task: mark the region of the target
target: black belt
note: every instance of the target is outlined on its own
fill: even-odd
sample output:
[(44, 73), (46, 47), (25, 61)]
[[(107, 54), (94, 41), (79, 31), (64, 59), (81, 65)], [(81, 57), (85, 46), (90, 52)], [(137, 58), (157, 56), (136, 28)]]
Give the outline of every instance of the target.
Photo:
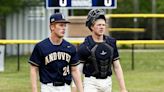
[(85, 75), (85, 77), (95, 77), (97, 79), (105, 79), (109, 76), (101, 77), (97, 77), (89, 75)]
[(43, 83), (47, 85), (60, 86), (64, 86), (66, 84), (63, 82), (54, 82), (50, 83)]

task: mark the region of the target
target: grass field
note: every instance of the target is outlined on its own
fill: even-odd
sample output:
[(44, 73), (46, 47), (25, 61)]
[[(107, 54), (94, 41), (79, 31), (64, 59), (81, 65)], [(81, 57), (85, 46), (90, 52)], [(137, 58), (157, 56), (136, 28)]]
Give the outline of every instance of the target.
[[(127, 88), (129, 91), (130, 92), (162, 92), (164, 89), (164, 59), (163, 54), (164, 56), (164, 50), (162, 51), (154, 51), (150, 50), (146, 51), (140, 50), (141, 51), (136, 50), (135, 55), (135, 70), (131, 70), (131, 52), (127, 50), (126, 51), (122, 51), (122, 49), (120, 52), (121, 62), (123, 70)], [(29, 64), (27, 63), (29, 56), (21, 56), (20, 65), (20, 70), (18, 73), (17, 68), (17, 57), (15, 56), (7, 56), (5, 62), (5, 72), (1, 72), (0, 75), (0, 92), (31, 92), (30, 80), (29, 75)], [(113, 92), (119, 92), (119, 89), (117, 81), (116, 82), (115, 77), (113, 74)]]

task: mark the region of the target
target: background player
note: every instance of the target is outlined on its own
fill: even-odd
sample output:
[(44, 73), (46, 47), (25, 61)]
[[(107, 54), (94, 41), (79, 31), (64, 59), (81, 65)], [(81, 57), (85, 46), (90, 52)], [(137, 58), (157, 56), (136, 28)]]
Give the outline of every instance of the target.
[(63, 38), (65, 31), (67, 22), (68, 24), (69, 22), (65, 20), (64, 16), (60, 13), (54, 13), (56, 14), (52, 14), (50, 18), (50, 27), (51, 33), (50, 37), (49, 37), (38, 43), (35, 46), (29, 61), (30, 65), (31, 80), (32, 86), (32, 92), (38, 92), (37, 87), (37, 72), (39, 72), (39, 74), (41, 85), (41, 92), (71, 92), (70, 85), (72, 79), (72, 75), (78, 90), (79, 88), (79, 92), (83, 92), (83, 90), (80, 73), (77, 67), (75, 66), (79, 64), (77, 55), (76, 48), (71, 44), (65, 40)]
[(127, 92), (124, 81), (123, 73), (119, 60), (119, 56), (116, 44), (116, 39), (113, 38), (105, 35), (106, 21), (105, 14), (103, 10), (99, 9), (92, 9), (88, 14), (86, 25), (92, 33), (92, 35), (87, 36), (85, 39), (85, 40), (80, 46), (78, 50), (80, 60), (85, 64), (82, 66), (84, 75), (85, 76), (83, 82), (84, 80), (84, 92), (112, 92), (112, 81), (111, 77), (112, 73), (112, 65), (117, 79), (118, 80), (120, 88), (120, 92)]

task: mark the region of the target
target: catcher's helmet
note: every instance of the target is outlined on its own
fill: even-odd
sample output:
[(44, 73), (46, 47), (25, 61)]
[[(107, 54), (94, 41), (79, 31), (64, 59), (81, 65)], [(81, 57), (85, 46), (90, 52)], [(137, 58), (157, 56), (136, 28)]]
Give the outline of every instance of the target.
[(91, 25), (98, 19), (104, 19), (106, 22), (105, 13), (102, 9), (91, 9), (93, 10), (89, 11), (86, 22), (86, 26), (91, 30)]

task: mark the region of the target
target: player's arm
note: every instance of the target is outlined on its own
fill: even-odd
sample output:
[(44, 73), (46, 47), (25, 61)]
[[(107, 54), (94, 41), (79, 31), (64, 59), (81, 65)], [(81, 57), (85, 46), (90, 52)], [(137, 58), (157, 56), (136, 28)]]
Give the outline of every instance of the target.
[(72, 66), (71, 68), (72, 76), (76, 86), (77, 87), (79, 92), (83, 92), (83, 88), (82, 84), (81, 75), (79, 70), (77, 66)]
[(125, 85), (123, 73), (119, 60), (117, 60), (113, 62), (113, 66), (115, 74), (116, 74), (116, 77), (119, 83), (120, 88), (120, 92), (127, 92)]
[[(73, 79), (72, 84), (72, 90), (71, 88), (72, 92), (78, 92), (77, 88)], [(82, 72), (84, 64), (82, 63), (81, 63), (78, 65), (76, 66), (80, 69), (79, 70), (81, 73), (82, 75)], [(81, 61), (80, 60), (80, 62), (81, 62)]]
[(38, 92), (37, 85), (37, 77), (38, 71), (38, 67), (31, 64), (30, 65), (30, 72), (31, 82), (32, 88), (32, 92)]

